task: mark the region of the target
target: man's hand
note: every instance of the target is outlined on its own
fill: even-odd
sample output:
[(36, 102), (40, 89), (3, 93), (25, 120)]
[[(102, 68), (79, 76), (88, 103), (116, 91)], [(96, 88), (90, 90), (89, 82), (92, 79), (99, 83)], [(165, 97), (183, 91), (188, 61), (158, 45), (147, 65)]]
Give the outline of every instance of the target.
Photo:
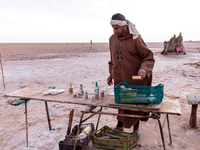
[(111, 73), (107, 79), (107, 83), (110, 87), (113, 83), (112, 80), (112, 76)]
[(138, 74), (140, 77), (141, 75), (141, 80), (143, 80), (146, 76), (146, 71), (143, 69), (139, 69)]

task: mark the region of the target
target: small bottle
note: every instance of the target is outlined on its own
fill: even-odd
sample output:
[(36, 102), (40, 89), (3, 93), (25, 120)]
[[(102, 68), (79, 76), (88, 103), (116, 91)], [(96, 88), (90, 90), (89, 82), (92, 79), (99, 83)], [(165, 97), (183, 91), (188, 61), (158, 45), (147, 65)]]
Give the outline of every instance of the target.
[(97, 90), (99, 94), (99, 89), (97, 81), (95, 84), (95, 88), (94, 92), (95, 94)]
[(86, 138), (86, 137), (90, 135), (91, 131), (91, 126), (88, 125), (79, 135), (78, 138), (79, 139), (81, 140)]
[(85, 99), (88, 99), (88, 92), (86, 90), (85, 95)]
[(101, 90), (101, 98), (104, 98), (104, 90)]
[(69, 94), (73, 94), (72, 82), (71, 84), (70, 82), (69, 93)]
[(84, 94), (83, 87), (82, 83), (81, 85), (80, 83), (80, 91), (83, 95)]
[(77, 94), (78, 93), (74, 92), (74, 98), (77, 98)]
[(99, 95), (98, 90), (96, 90), (95, 95), (95, 99), (98, 100), (99, 100)]
[(82, 92), (79, 92), (78, 94), (78, 98), (80, 98), (81, 100), (82, 96)]
[(95, 101), (95, 97), (93, 96), (92, 95), (91, 101), (94, 102)]

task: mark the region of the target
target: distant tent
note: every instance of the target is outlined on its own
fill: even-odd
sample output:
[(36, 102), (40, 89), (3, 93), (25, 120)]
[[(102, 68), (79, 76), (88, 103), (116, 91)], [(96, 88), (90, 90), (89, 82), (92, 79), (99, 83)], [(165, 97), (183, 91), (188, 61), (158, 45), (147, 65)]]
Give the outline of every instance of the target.
[(182, 51), (183, 51), (183, 54), (187, 54), (186, 53), (184, 49), (183, 42), (183, 38), (181, 34), (181, 31), (178, 37), (175, 36), (177, 35), (175, 35), (172, 37), (171, 38), (169, 41), (164, 41), (164, 49), (161, 53), (161, 54), (166, 55), (168, 54), (166, 53), (176, 52), (176, 46), (179, 45), (180, 46)]

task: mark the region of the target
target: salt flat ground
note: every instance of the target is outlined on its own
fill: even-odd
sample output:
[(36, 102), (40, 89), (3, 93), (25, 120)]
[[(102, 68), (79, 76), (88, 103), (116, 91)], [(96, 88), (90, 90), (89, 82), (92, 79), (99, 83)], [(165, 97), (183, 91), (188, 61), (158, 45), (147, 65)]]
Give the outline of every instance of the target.
[[(1, 85), (0, 90), (0, 149), (5, 150), (17, 150), (26, 149), (26, 141), (24, 105), (12, 106), (10, 103), (15, 99), (4, 97), (4, 95), (29, 86), (46, 87), (54, 86), (58, 89), (68, 89), (71, 82), (75, 91), (78, 91), (80, 84), (83, 84), (84, 90), (90, 92), (94, 91), (95, 82), (98, 82), (100, 88), (105, 90), (107, 94), (114, 94), (113, 86), (108, 86), (106, 82), (108, 75), (108, 62), (110, 58), (108, 43), (94, 43), (90, 51), (90, 44), (86, 43), (49, 43), (37, 44), (27, 43), (25, 44), (0, 44), (0, 49), (6, 86), (6, 90), (4, 90), (2, 78), (0, 81)], [(173, 145), (168, 145), (169, 141), (167, 126), (164, 127), (164, 135), (167, 149), (174, 150), (198, 150), (200, 145), (199, 141), (200, 137), (200, 113), (198, 109), (197, 118), (197, 128), (193, 129), (189, 128), (189, 119), (192, 106), (187, 104), (186, 94), (199, 94), (200, 78), (200, 68), (196, 68), (195, 65), (183, 65), (183, 63), (192, 63), (200, 61), (200, 42), (184, 42), (186, 55), (161, 55), (160, 53), (163, 49), (163, 43), (147, 43), (148, 47), (153, 51), (156, 62), (153, 72), (153, 86), (163, 82), (164, 86), (164, 99), (179, 100), (182, 108), (182, 116), (177, 116), (169, 115), (170, 121)], [(68, 117), (71, 109), (75, 109), (73, 122), (73, 126), (79, 123), (80, 110), (84, 110), (85, 106), (68, 104), (48, 103), (53, 131), (48, 131), (48, 125), (46, 115), (45, 104), (41, 101), (32, 101), (28, 102), (29, 143), (29, 150), (59, 150), (58, 143), (65, 138), (68, 125)], [(140, 122), (140, 127), (141, 135), (138, 141), (138, 145), (132, 149), (143, 150), (163, 150), (157, 121), (149, 118), (149, 122)], [(102, 115), (99, 128), (103, 127), (104, 125), (115, 126), (117, 121), (115, 117)], [(96, 123), (97, 116), (87, 121)], [(114, 109), (110, 109), (109, 112), (118, 112)], [(131, 133), (132, 129), (125, 129), (126, 131)], [(164, 122), (164, 114), (160, 120)], [(94, 147), (89, 149), (99, 149)]]

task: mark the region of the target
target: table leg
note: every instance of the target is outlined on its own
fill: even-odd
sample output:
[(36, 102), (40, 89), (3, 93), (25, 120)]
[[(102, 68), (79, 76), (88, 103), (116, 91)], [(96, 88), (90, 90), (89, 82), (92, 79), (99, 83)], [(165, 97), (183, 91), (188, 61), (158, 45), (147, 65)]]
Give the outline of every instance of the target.
[(196, 121), (197, 111), (198, 105), (197, 104), (193, 104), (192, 107), (190, 118), (190, 123), (189, 124), (191, 128), (195, 128), (196, 126)]
[(164, 127), (167, 116), (166, 114), (164, 121), (163, 122), (162, 130)]
[(168, 129), (170, 141), (170, 145), (173, 145), (171, 136), (171, 132), (170, 128), (169, 117), (167, 113), (166, 115), (163, 123), (162, 130), (163, 128), (166, 120), (167, 118)]
[(27, 100), (25, 103), (25, 112), (23, 113), (25, 113), (26, 127), (26, 137), (27, 149), (28, 147), (28, 125), (27, 112)]
[(169, 118), (168, 114), (166, 114), (167, 118), (168, 128), (170, 141), (170, 145), (173, 145), (171, 136), (171, 132), (170, 127)]
[[(98, 119), (96, 127), (96, 131), (97, 131), (100, 119), (101, 115), (101, 114), (100, 112)], [(102, 110), (102, 106), (99, 111), (101, 112)]]
[(163, 132), (160, 120), (158, 119), (160, 118), (155, 118), (159, 121), (158, 122), (160, 129), (161, 137), (163, 145), (164, 150), (166, 150), (165, 142), (164, 139)]
[(46, 110), (48, 123), (50, 132), (52, 130), (51, 125), (49, 112), (48, 108), (48, 104), (46, 100), (45, 102)]

